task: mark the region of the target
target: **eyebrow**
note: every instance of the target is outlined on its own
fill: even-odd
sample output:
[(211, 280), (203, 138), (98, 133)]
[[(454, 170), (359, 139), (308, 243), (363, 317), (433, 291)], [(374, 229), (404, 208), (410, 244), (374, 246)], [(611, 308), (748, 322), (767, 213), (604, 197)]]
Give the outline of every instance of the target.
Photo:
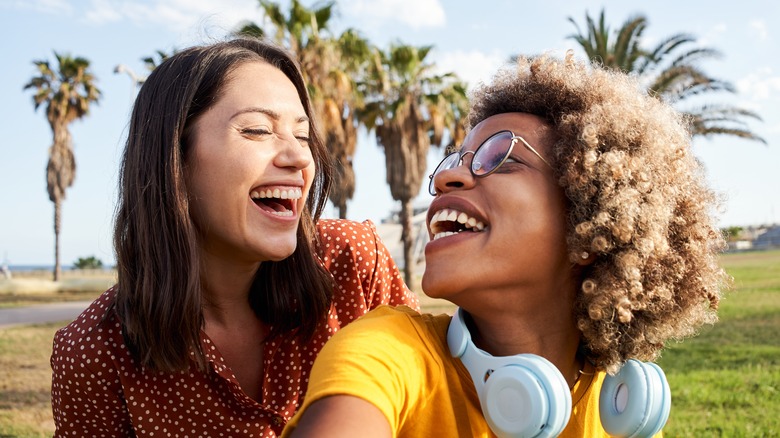
[[(281, 115), (277, 112), (273, 110), (261, 107), (249, 107), (244, 109), (240, 110), (234, 114), (231, 118), (232, 119), (240, 115), (248, 113), (260, 113), (265, 115), (277, 121), (281, 119)], [(297, 123), (308, 123), (310, 120), (306, 115), (298, 117), (295, 121)]]

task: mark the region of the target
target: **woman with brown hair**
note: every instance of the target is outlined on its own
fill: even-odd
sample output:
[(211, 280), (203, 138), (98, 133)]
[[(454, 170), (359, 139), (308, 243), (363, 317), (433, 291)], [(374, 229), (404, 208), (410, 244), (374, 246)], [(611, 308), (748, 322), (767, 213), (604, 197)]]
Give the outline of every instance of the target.
[(668, 418), (670, 399), (664, 375), (655, 364), (640, 362), (656, 359), (667, 341), (691, 336), (702, 324), (713, 323), (726, 275), (717, 262), (724, 243), (712, 216), (716, 201), (693, 154), (684, 116), (645, 92), (632, 77), (575, 61), (570, 53), (562, 60), (547, 56), (520, 60), (474, 92), (467, 136), (461, 149), (448, 155), (434, 171), (428, 191), (435, 196), (426, 219), (431, 240), (427, 245), (423, 290), (428, 296), (446, 299), (460, 306), (455, 315), (421, 315), (409, 309), (378, 308), (331, 339), (315, 362), (305, 403), (285, 431), (285, 436), (356, 437), (371, 429), (373, 436), (495, 436), (530, 437), (647, 436), (657, 434)]
[(141, 88), (133, 110), (121, 166), (115, 232), (118, 281), (70, 325), (57, 332), (52, 356), (52, 402), (57, 436), (276, 436), (295, 412), (305, 393), (311, 364), (325, 341), (340, 328), (379, 304), (417, 304), (416, 296), (408, 290), (372, 224), (319, 219), (331, 180), (327, 150), (318, 134), (305, 85), (297, 64), (285, 50), (264, 41), (242, 38), (183, 50), (156, 67)]

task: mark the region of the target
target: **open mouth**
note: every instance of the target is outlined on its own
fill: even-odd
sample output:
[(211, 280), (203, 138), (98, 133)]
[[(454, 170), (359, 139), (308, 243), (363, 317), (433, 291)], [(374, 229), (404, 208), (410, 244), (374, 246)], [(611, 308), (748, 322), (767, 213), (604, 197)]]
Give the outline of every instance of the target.
[(481, 221), (463, 212), (453, 209), (444, 209), (435, 213), (431, 218), (429, 228), (433, 236), (432, 240), (434, 240), (464, 232), (482, 232), (485, 228), (485, 224)]
[(296, 201), (302, 197), (302, 189), (297, 188), (274, 188), (254, 190), (250, 191), (250, 197), (255, 204), (263, 210), (274, 215), (282, 217), (292, 217), (295, 213), (295, 209)]

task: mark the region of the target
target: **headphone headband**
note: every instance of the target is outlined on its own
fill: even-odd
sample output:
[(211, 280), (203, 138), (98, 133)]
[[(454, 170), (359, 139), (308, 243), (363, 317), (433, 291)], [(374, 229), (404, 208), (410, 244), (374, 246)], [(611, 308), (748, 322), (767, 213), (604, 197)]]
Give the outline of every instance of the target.
[(459, 358), (467, 369), (476, 387), (484, 417), (493, 432), (500, 437), (556, 437), (565, 427), (569, 420), (572, 405), (570, 391), (563, 377), (554, 365), (543, 357), (530, 354), (523, 354), (501, 357), (495, 357), (480, 349), (473, 343), (468, 328), (465, 323), (462, 309), (458, 308), (453, 316), (448, 329), (447, 338), (448, 346), (453, 357)]

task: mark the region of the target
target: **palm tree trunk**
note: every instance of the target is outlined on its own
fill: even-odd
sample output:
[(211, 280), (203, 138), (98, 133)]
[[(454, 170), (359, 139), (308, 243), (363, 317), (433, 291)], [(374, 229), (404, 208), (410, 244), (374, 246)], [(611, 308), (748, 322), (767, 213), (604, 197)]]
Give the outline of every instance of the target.
[(60, 253), (59, 251), (59, 241), (61, 221), (61, 203), (59, 199), (54, 201), (54, 222), (55, 244), (55, 264), (53, 274), (53, 278), (55, 282), (60, 280), (61, 275)]
[(339, 218), (342, 219), (346, 219), (347, 212), (347, 208), (346, 201), (345, 202), (339, 205), (338, 204)]
[(404, 278), (408, 287), (412, 287), (412, 281), (414, 273), (414, 268), (415, 262), (413, 259), (412, 254), (413, 232), (411, 222), (412, 210), (411, 199), (401, 200), (400, 220), (402, 227), (402, 234), (401, 239), (403, 243), (404, 265)]

